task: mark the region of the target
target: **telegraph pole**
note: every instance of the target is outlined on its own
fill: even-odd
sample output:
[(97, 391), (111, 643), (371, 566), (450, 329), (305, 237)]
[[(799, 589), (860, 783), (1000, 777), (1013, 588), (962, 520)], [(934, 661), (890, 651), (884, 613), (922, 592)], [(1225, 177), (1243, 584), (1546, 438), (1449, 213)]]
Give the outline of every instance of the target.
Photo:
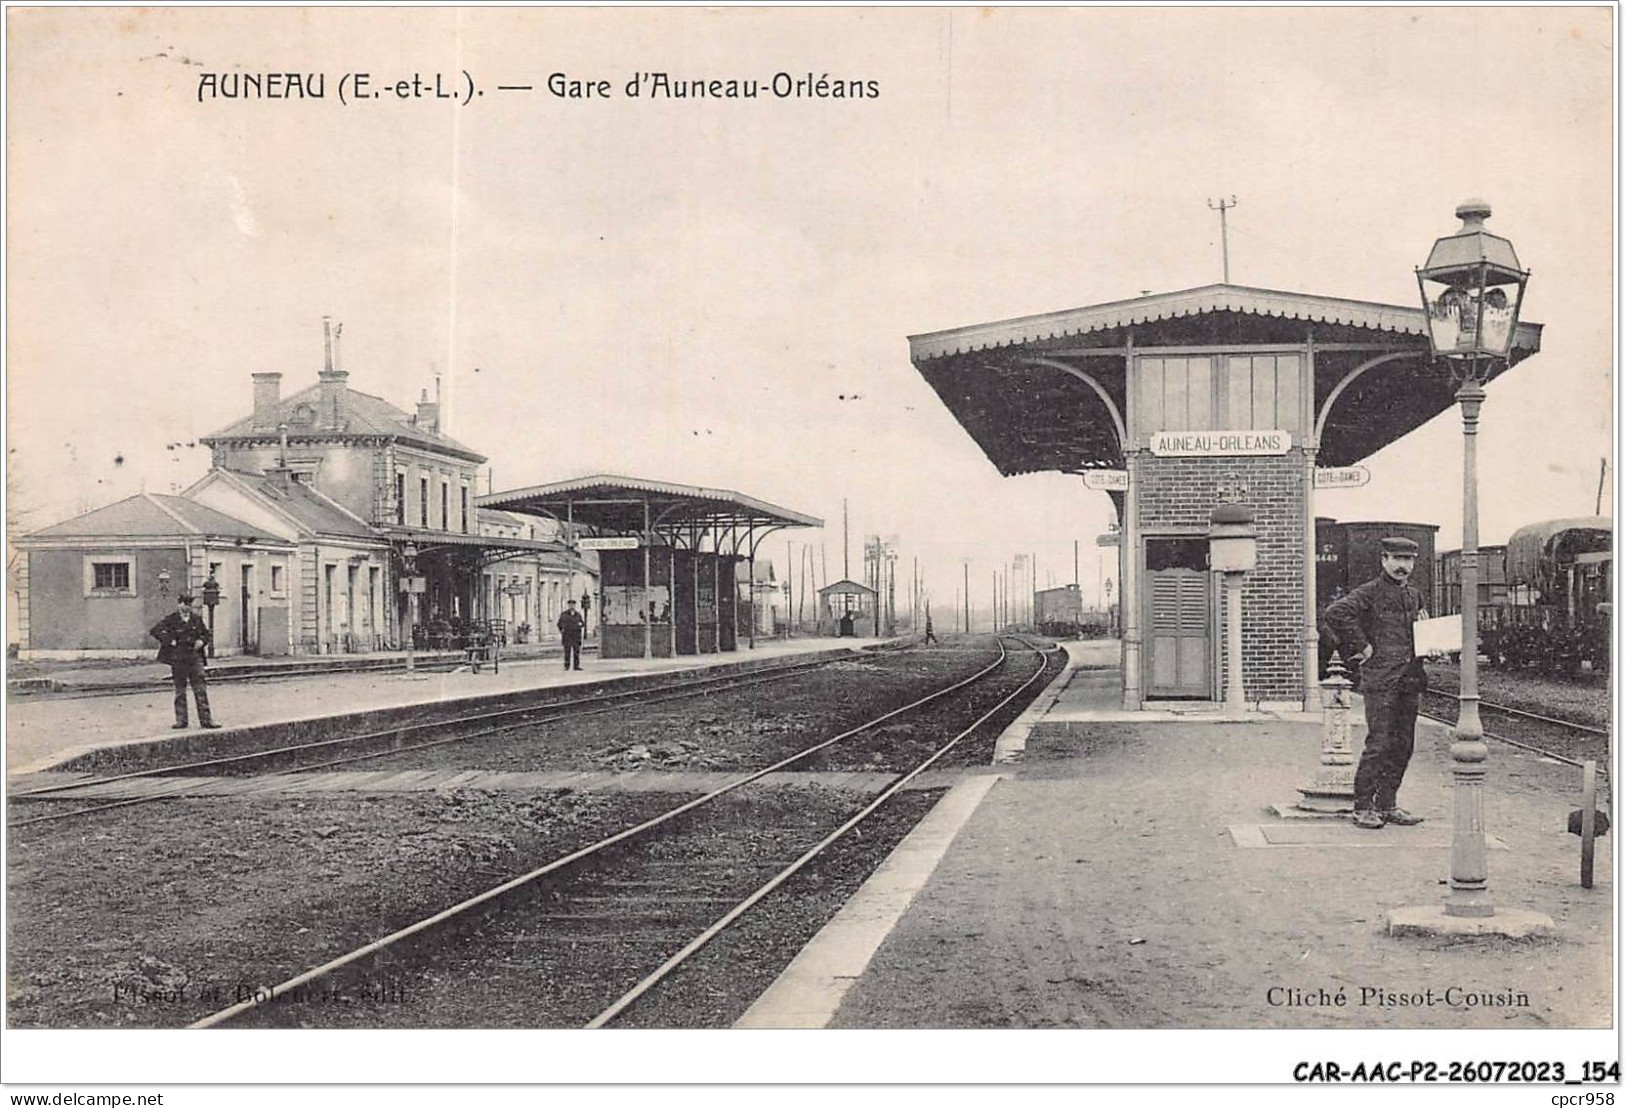
[(1220, 213), (1223, 265), (1223, 282), (1229, 284), (1228, 247), (1228, 242), (1226, 212), (1238, 204), (1237, 198), (1232, 194), (1227, 203), (1222, 197), (1216, 205), (1211, 199), (1207, 201), (1211, 210), (1216, 210)]

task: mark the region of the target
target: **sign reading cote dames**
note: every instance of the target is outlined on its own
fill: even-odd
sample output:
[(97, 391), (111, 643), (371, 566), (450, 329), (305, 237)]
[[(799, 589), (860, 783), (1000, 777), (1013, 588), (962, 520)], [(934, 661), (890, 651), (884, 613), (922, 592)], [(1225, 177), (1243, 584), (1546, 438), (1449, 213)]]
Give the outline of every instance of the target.
[(1292, 447), (1291, 433), (1279, 430), (1238, 430), (1234, 431), (1165, 431), (1152, 433), (1148, 447), (1155, 456), (1164, 457), (1237, 456), (1256, 455), (1283, 455)]
[(1317, 468), (1314, 473), (1314, 488), (1319, 489), (1330, 489), (1362, 487), (1370, 482), (1370, 472), (1366, 467), (1357, 465), (1349, 467)]

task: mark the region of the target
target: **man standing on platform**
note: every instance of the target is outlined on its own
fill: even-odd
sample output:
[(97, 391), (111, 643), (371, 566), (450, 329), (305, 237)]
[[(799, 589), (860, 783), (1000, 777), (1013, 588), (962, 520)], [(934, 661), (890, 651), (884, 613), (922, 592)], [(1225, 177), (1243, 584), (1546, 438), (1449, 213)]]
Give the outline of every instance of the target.
[(1410, 826), (1424, 821), (1397, 806), (1397, 793), (1412, 754), (1419, 695), (1427, 687), (1425, 668), (1415, 652), (1413, 623), (1426, 615), (1417, 592), (1406, 584), (1417, 563), (1418, 543), (1401, 536), (1381, 539), (1381, 574), (1328, 606), (1323, 621), (1336, 640), (1342, 657), (1361, 662), (1359, 690), (1363, 696), (1368, 733), (1355, 776), (1354, 825), (1364, 829), (1380, 829), (1387, 824)]
[(580, 656), (581, 646), (585, 625), (584, 619), (577, 609), (575, 599), (569, 599), (565, 610), (561, 614), (557, 622), (557, 626), (561, 634), (564, 653), (564, 669), (581, 670)]
[(200, 728), (214, 729), (221, 726), (212, 720), (206, 685), (206, 650), (213, 636), (192, 609), (193, 597), (187, 593), (178, 597), (177, 611), (165, 617), (148, 633), (160, 643), (157, 661), (170, 665), (174, 691), (175, 722), (172, 729), (185, 729), (188, 725), (187, 687), (189, 683), (197, 706)]

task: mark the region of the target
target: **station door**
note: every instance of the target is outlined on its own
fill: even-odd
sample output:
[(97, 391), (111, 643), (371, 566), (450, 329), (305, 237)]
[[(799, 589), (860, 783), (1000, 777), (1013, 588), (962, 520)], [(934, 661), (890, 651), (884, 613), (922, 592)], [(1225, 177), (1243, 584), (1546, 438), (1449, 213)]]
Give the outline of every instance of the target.
[(1207, 539), (1146, 539), (1145, 610), (1145, 642), (1143, 684), (1147, 698), (1172, 699), (1212, 699), (1213, 658), (1213, 598), (1212, 575), (1207, 567), (1208, 545)]

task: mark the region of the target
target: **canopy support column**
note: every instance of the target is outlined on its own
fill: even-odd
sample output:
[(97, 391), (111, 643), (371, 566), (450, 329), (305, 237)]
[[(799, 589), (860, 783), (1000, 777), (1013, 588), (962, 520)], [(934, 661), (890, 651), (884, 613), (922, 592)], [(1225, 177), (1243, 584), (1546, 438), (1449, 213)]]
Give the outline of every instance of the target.
[(645, 497), (643, 504), (643, 580), (642, 603), (644, 607), (642, 618), (644, 629), (643, 658), (648, 659), (652, 658), (652, 622), (653, 614), (649, 609), (651, 585), (651, 551), (653, 543), (653, 537), (649, 500)]

